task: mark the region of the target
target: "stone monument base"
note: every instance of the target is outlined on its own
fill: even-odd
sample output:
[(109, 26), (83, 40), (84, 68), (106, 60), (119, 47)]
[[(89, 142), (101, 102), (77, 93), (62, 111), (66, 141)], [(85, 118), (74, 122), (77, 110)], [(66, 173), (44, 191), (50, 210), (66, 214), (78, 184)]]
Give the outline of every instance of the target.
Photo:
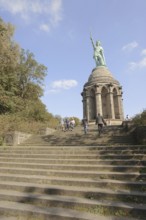
[(122, 125), (123, 121), (124, 120), (118, 119), (106, 119), (107, 126), (108, 125)]
[[(123, 123), (123, 121), (119, 119), (105, 119), (107, 125), (122, 125)], [(89, 121), (89, 124), (95, 124), (95, 120), (91, 120), (93, 121)]]

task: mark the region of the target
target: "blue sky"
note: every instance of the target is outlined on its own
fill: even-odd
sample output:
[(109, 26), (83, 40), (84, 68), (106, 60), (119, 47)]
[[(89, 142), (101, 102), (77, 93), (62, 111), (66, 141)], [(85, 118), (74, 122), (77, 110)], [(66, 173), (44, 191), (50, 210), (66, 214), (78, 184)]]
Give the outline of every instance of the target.
[(71, 116), (82, 118), (82, 100), (81, 93), (83, 89), (83, 85), (87, 82), (92, 70), (95, 66), (95, 62), (93, 58), (93, 50), (90, 38), (90, 31), (92, 32), (93, 40), (100, 40), (103, 48), (107, 66), (112, 73), (115, 79), (119, 81), (123, 88), (123, 99), (124, 115), (128, 114), (131, 117), (140, 112), (146, 109), (146, 33), (145, 29), (146, 23), (146, 0), (53, 0), (0, 0), (0, 16), (5, 22), (9, 22), (15, 26), (15, 31), (14, 40), (20, 44), (21, 48), (30, 50), (35, 55), (35, 59), (40, 63), (45, 65), (48, 69), (48, 73), (45, 79), (45, 91), (42, 100), (49, 112), (55, 115), (61, 115), (62, 117)]

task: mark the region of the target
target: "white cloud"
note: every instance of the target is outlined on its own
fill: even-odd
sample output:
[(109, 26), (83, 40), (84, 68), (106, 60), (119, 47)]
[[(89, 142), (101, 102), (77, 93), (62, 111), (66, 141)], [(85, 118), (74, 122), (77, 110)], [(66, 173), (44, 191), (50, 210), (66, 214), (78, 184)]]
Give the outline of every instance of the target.
[(47, 89), (49, 90), (46, 89), (44, 93), (44, 95), (53, 94), (59, 93), (61, 91), (54, 89)]
[(133, 62), (129, 63), (129, 68), (130, 70), (134, 70), (144, 68), (146, 67), (146, 57), (143, 58), (143, 59), (138, 62)]
[(141, 53), (141, 55), (144, 55), (145, 57), (146, 53), (146, 49), (143, 49)]
[(130, 62), (129, 65), (129, 70), (130, 70), (134, 71), (137, 67), (137, 63), (135, 62)]
[(50, 94), (55, 94), (61, 92), (63, 90), (68, 90), (72, 88), (77, 86), (78, 84), (79, 83), (75, 80), (57, 80), (59, 81), (55, 81), (51, 83), (50, 88), (46, 89), (45, 90), (45, 95)]
[(0, 0), (0, 4), (1, 10), (4, 10), (10, 12), (12, 14), (22, 13), (22, 12), (26, 10), (27, 6), (26, 1), (14, 0), (8, 1), (10, 0)]
[(40, 24), (40, 30), (47, 32), (50, 32), (50, 26), (46, 24), (42, 24), (41, 26)]
[(135, 41), (132, 42), (128, 44), (123, 46), (122, 49), (124, 51), (128, 51), (129, 52), (133, 50), (134, 48), (138, 47), (138, 43)]
[(51, 22), (53, 26), (56, 26), (62, 19), (62, 13), (61, 15), (62, 7), (62, 0), (52, 0), (50, 7), (51, 11), (50, 9), (51, 18)]
[(77, 86), (77, 84), (78, 84), (76, 80), (60, 80), (58, 81), (54, 81), (52, 84), (52, 88), (57, 89), (69, 89), (73, 87)]
[(75, 34), (74, 30), (70, 30), (68, 33), (69, 39), (73, 40), (75, 38)]
[(139, 63), (139, 67), (141, 68), (146, 67), (146, 57), (144, 57)]
[(59, 24), (59, 23), (62, 19), (62, 0), (17, 0), (0, 0), (0, 10), (6, 11), (14, 15), (20, 16), (21, 18), (28, 22), (32, 22), (37, 20), (37, 22), (41, 21), (44, 24), (48, 24), (48, 28), (47, 29), (47, 25), (39, 25), (41, 29), (48, 32), (49, 28), (49, 26), (54, 27)]

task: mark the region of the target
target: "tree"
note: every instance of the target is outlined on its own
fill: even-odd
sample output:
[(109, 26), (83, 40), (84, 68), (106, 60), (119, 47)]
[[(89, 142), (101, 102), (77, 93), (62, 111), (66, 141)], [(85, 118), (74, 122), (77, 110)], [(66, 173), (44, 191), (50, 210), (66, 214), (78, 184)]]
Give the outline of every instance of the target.
[(15, 94), (17, 78), (16, 72), (15, 72), (19, 57), (19, 47), (12, 39), (12, 38), (14, 31), (14, 27), (9, 23), (4, 23), (2, 19), (0, 17), (0, 113), (5, 113), (5, 112), (10, 110), (12, 104), (12, 100), (13, 99), (9, 98)]
[(26, 51), (22, 49), (13, 40), (14, 28), (15, 27), (8, 23), (4, 23), (2, 19), (0, 19), (0, 114), (7, 113), (7, 112), (11, 113), (22, 110), (25, 108), (27, 100), (35, 100), (38, 102), (39, 98), (43, 95), (43, 82), (46, 75), (47, 68), (43, 65), (38, 63), (35, 59), (33, 53)]
[(45, 105), (41, 102), (40, 98), (43, 94), (43, 83), (47, 72), (47, 68), (43, 65), (38, 63), (35, 59), (33, 54), (28, 50), (26, 51), (19, 46), (18, 44), (13, 41), (13, 36), (15, 28), (9, 23), (5, 23), (0, 17), (0, 114), (8, 117), (8, 121), (11, 125), (10, 119), (12, 118), (16, 119), (13, 121), (35, 121), (50, 125), (55, 128), (58, 122), (58, 118), (54, 117), (51, 113), (48, 112)]
[(31, 54), (28, 50), (26, 51), (22, 49), (21, 52), (20, 59), (17, 70), (18, 88), (18, 94), (21, 98), (26, 99), (36, 99), (42, 96), (43, 94), (43, 87), (42, 89), (44, 78), (46, 75), (47, 68), (43, 65), (38, 63), (34, 58), (34, 56), (32, 52)]
[(143, 110), (143, 112), (135, 115), (132, 120), (134, 124), (139, 125), (146, 125), (146, 110)]

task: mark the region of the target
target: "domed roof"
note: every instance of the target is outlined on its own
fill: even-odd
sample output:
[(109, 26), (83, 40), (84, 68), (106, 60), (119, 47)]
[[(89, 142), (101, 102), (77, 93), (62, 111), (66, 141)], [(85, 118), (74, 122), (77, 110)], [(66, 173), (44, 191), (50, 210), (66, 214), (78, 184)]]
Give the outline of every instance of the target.
[(89, 86), (93, 84), (106, 83), (111, 83), (115, 84), (120, 85), (118, 81), (114, 79), (114, 78), (111, 73), (106, 66), (100, 66), (96, 67), (96, 68), (92, 70), (92, 72), (89, 77), (88, 80), (87, 84), (86, 82), (84, 86)]

